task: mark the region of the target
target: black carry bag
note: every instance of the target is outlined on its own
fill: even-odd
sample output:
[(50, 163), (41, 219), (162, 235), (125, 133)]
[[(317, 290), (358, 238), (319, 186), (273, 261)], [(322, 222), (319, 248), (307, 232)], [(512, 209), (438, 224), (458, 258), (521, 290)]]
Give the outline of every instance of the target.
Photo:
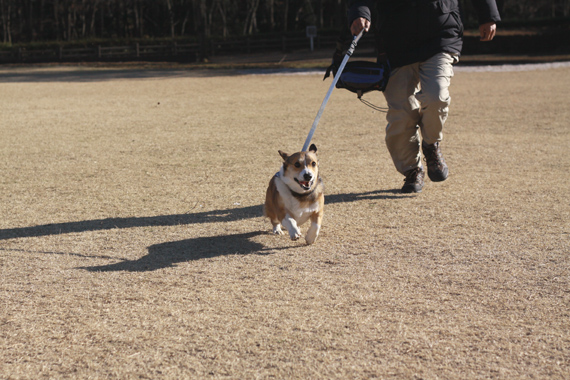
[[(359, 100), (363, 94), (372, 91), (384, 91), (388, 82), (390, 71), (388, 63), (379, 63), (368, 61), (349, 61), (346, 65), (339, 78), (336, 87), (346, 89), (357, 94)], [(337, 73), (337, 66), (333, 63), (327, 70), (323, 80), (329, 77), (332, 70), (334, 77)]]

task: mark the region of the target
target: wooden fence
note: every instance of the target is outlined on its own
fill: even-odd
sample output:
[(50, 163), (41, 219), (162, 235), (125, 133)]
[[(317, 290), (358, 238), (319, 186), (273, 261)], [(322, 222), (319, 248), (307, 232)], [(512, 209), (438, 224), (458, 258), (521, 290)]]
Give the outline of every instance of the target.
[[(310, 48), (310, 39), (303, 34), (272, 37), (262, 37), (236, 38), (228, 40), (218, 40), (212, 39), (191, 43), (168, 43), (149, 45), (138, 43), (122, 46), (97, 46), (78, 48), (61, 45), (50, 48), (15, 48), (0, 50), (0, 63), (76, 62), (117, 61), (163, 61), (196, 62), (217, 55), (234, 55), (267, 52), (288, 52)], [(524, 33), (499, 35), (490, 43), (481, 43), (477, 35), (464, 36), (463, 54), (570, 54), (570, 35), (566, 28), (545, 33)], [(314, 39), (314, 47), (318, 49), (323, 48), (333, 51), (338, 35), (333, 32), (322, 32)], [(359, 43), (359, 48), (373, 46), (374, 37), (371, 33), (364, 36)]]
[[(214, 55), (246, 54), (260, 52), (280, 51), (285, 52), (301, 49), (308, 49), (310, 45), (310, 39), (303, 35), (301, 36), (285, 36), (274, 38), (238, 38), (230, 40), (208, 40), (201, 43), (169, 43), (153, 45), (147, 45), (139, 43), (122, 46), (96, 46), (80, 48), (60, 45), (52, 48), (16, 48), (0, 50), (0, 63), (23, 63), (56, 62), (103, 61), (154, 61), (158, 60), (169, 61), (195, 62)], [(324, 47), (334, 49), (337, 36), (333, 34), (316, 37), (315, 44), (317, 48)]]
[(177, 59), (190, 61), (199, 59), (200, 48), (199, 44), (185, 44), (143, 45), (136, 43), (132, 45), (104, 47), (100, 46), (81, 48), (59, 46), (54, 48), (42, 49), (32, 49), (22, 48), (0, 51), (0, 63), (23, 63), (46, 62), (66, 62), (89, 61), (119, 61), (152, 60), (161, 59), (168, 60)]

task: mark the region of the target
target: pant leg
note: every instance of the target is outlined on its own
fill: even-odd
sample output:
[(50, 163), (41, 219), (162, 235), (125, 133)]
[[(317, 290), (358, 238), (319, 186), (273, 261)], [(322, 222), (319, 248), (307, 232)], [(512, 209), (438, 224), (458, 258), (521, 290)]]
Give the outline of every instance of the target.
[(420, 79), (419, 74), (419, 64), (413, 64), (394, 69), (391, 73), (384, 95), (388, 105), (388, 109), (386, 117), (387, 122), (386, 133), (386, 144), (395, 166), (398, 171), (403, 174), (412, 169), (421, 166), (420, 153), (420, 141), (418, 127), (420, 119), (420, 104), (414, 95), (418, 89)]
[(421, 105), (419, 125), (421, 132), (422, 138), (427, 144), (431, 144), (442, 141), (442, 135), (443, 127), (448, 116), (449, 105), (451, 100), (449, 90), (450, 80), (454, 73), (452, 64), (458, 59), (447, 53), (439, 53), (432, 57), (426, 61), (419, 64), (420, 90), (415, 96)]

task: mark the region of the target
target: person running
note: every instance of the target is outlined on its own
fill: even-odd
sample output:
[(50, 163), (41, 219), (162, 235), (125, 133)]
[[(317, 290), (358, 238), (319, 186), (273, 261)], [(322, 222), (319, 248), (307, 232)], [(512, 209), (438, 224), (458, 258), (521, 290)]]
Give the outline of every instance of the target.
[[(348, 19), (351, 33), (356, 36), (363, 30), (368, 32), (373, 22), (377, 23), (377, 46), (381, 59), (387, 59), (392, 70), (384, 95), (388, 105), (386, 135), (387, 147), (397, 170), (405, 176), (402, 193), (418, 193), (423, 190), (425, 173), (421, 158), (420, 146), (425, 159), (429, 178), (434, 182), (445, 181), (448, 176), (448, 167), (441, 152), (442, 131), (447, 118), (450, 101), (449, 86), (453, 73), (453, 64), (458, 62), (462, 47), (463, 26), (460, 15), (458, 0), (380, 0), (374, 1), (352, 0), (349, 5)], [(495, 0), (472, 0), (478, 14), (480, 41), (491, 41), (496, 33), (496, 23), (501, 20)]]

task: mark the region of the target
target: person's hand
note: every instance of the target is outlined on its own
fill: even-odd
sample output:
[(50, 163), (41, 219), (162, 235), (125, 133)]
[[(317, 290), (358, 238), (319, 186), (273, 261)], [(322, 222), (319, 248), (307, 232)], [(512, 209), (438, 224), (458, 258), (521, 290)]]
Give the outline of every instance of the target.
[(371, 24), (370, 21), (364, 18), (361, 17), (354, 20), (350, 28), (352, 34), (356, 36), (357, 35), (363, 30), (368, 33)]
[(492, 22), (488, 22), (479, 26), (480, 37), (480, 41), (490, 41), (495, 37), (496, 31), (496, 23)]

